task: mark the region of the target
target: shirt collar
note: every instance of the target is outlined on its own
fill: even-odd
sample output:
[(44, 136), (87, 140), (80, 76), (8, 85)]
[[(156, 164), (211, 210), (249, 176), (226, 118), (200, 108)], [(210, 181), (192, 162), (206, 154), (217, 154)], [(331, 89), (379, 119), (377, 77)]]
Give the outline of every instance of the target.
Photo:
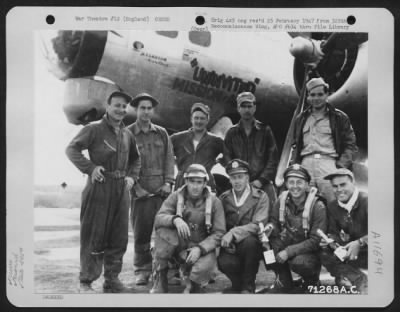
[[(255, 119), (253, 121), (253, 129), (255, 128), (256, 130), (260, 130), (261, 128), (262, 123), (259, 121)], [(238, 123), (238, 126), (243, 129), (244, 129), (244, 127), (241, 119)]]
[[(109, 114), (105, 113), (102, 118), (102, 121), (109, 127), (113, 130), (116, 128), (113, 125), (110, 121), (108, 117), (108, 115)], [(124, 123), (122, 121), (119, 125), (119, 129), (121, 129), (125, 127)]]
[[(140, 126), (139, 126), (138, 122), (135, 122), (133, 125), (133, 131), (135, 135), (137, 135), (141, 132), (143, 132), (144, 134), (144, 132)], [(149, 131), (151, 131), (156, 132), (156, 128), (154, 124), (150, 122), (150, 126)]]
[(249, 184), (248, 183), (240, 199), (238, 200), (235, 192), (232, 188), (232, 190), (234, 201), (236, 206), (238, 207), (242, 205), (244, 205), (243, 204), (250, 194), (251, 193), (251, 189)]
[[(194, 131), (192, 127), (190, 129), (189, 127), (189, 132), (192, 138), (194, 137)], [(208, 135), (208, 131), (205, 131), (205, 132), (201, 138), (201, 141), (204, 137), (205, 139)]]
[[(325, 108), (325, 113), (328, 115), (330, 111), (334, 109), (334, 107), (327, 101), (324, 103), (326, 104)], [(312, 107), (310, 104), (304, 111), (304, 113), (311, 114), (312, 112)]]
[(358, 198), (359, 192), (360, 191), (356, 188), (351, 197), (347, 203), (343, 203), (339, 201), (337, 201), (338, 205), (346, 210), (350, 213), (355, 206), (356, 202)]

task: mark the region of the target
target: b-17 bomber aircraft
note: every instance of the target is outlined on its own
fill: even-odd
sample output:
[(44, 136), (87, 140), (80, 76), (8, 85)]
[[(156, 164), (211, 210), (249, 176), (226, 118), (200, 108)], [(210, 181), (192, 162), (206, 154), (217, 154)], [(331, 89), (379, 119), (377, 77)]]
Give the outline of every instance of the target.
[[(368, 33), (315, 33), (194, 31), (76, 31), (64, 30), (55, 32), (41, 32), (42, 47), (50, 71), (59, 79), (65, 81), (65, 100), (63, 108), (69, 122), (73, 124), (86, 124), (101, 118), (105, 111), (107, 95), (116, 90), (123, 90), (134, 96), (144, 91), (159, 99), (161, 104), (156, 109), (153, 121), (167, 129), (171, 133), (190, 128), (190, 109), (193, 103), (202, 102), (210, 106), (211, 112), (209, 125), (210, 131), (223, 137), (228, 128), (239, 120), (235, 101), (237, 94), (243, 91), (253, 92), (257, 99), (257, 109), (255, 117), (262, 122), (270, 125), (275, 135), (281, 157), (275, 183), (282, 186), (284, 170), (287, 166), (291, 151), (291, 132), (293, 128), (293, 116), (306, 107), (305, 83), (308, 79), (321, 76), (330, 86), (329, 102), (349, 115), (356, 135), (359, 152), (353, 167), (358, 183), (367, 184), (367, 107)], [(135, 121), (135, 111), (130, 106), (125, 124)]]

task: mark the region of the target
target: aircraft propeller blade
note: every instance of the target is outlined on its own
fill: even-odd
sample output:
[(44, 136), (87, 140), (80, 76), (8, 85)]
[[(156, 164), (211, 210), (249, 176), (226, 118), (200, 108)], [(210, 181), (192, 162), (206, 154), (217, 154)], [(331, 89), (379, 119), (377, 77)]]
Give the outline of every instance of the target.
[(327, 39), (321, 42), (321, 49), (323, 53), (326, 53), (330, 51), (333, 47), (335, 43), (335, 39), (337, 38), (338, 34), (339, 33), (332, 33)]
[(118, 32), (113, 30), (111, 31), (110, 32), (110, 33), (115, 34), (115, 35), (120, 37), (123, 38), (123, 36)]
[(277, 168), (277, 172), (275, 180), (275, 183), (278, 188), (282, 186), (284, 181), (283, 174), (289, 164), (290, 160), (292, 156), (293, 149), (292, 144), (294, 132), (294, 126), (295, 120), (298, 114), (302, 112), (304, 108), (305, 99), (306, 95), (306, 84), (308, 80), (309, 72), (313, 67), (310, 65), (305, 65), (305, 71), (303, 83), (301, 91), (300, 97), (295, 110), (286, 136), (281, 155), (279, 163)]

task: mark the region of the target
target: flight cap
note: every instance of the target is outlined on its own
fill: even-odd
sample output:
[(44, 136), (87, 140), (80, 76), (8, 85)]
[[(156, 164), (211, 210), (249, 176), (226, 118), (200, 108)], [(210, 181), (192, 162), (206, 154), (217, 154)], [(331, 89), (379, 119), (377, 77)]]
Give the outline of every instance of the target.
[(238, 105), (240, 106), (242, 103), (246, 102), (250, 102), (254, 103), (256, 100), (256, 98), (253, 93), (249, 92), (243, 92), (238, 95), (236, 100)]
[(110, 104), (113, 97), (120, 97), (124, 98), (127, 102), (128, 103), (130, 103), (132, 101), (132, 97), (128, 94), (122, 91), (113, 91), (109, 96), (107, 100), (107, 103)]
[(141, 93), (137, 95), (133, 98), (133, 99), (130, 104), (134, 107), (137, 107), (140, 101), (143, 100), (150, 100), (152, 103), (153, 108), (159, 104), (159, 101), (149, 94), (147, 93)]
[(312, 181), (311, 180), (311, 177), (309, 173), (305, 168), (298, 164), (296, 164), (289, 166), (284, 172), (283, 176), (284, 176), (285, 181), (290, 177), (295, 177), (300, 178), (308, 182)]
[(313, 89), (317, 87), (322, 86), (327, 87), (325, 88), (329, 89), (329, 85), (323, 80), (324, 79), (320, 77), (318, 78), (313, 78), (308, 81), (306, 85), (307, 91), (309, 92)]
[(234, 159), (230, 161), (229, 161), (226, 167), (226, 171), (229, 176), (240, 173), (245, 173), (249, 174), (250, 168), (249, 170), (249, 165), (247, 162), (240, 159)]
[(324, 177), (325, 180), (331, 180), (335, 177), (340, 176), (349, 176), (354, 182), (354, 175), (349, 169), (343, 168), (338, 168), (338, 169), (329, 174)]
[(209, 178), (208, 175), (208, 174), (204, 166), (199, 164), (191, 164), (186, 170), (184, 174), (184, 178), (205, 178), (207, 182)]
[(194, 103), (192, 107), (191, 108), (191, 114), (192, 114), (196, 111), (200, 111), (202, 112), (208, 116), (210, 115), (210, 110), (209, 106), (199, 102), (200, 103)]

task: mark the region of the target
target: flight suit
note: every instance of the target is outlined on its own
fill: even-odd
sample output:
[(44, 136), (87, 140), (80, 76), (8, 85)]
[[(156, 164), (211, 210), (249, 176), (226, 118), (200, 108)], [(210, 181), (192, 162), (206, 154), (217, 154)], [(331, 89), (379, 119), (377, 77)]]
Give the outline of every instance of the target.
[(259, 179), (263, 184), (263, 189), (267, 194), (270, 201), (270, 206), (272, 206), (276, 198), (276, 193), (273, 185), (273, 181), (275, 177), (278, 160), (278, 151), (273, 133), (270, 127), (262, 124), (260, 121), (255, 120), (253, 128), (249, 136), (247, 136), (241, 122), (231, 127), (226, 134), (224, 142), (224, 158), (226, 163), (233, 159), (240, 159), (246, 161), (250, 167), (250, 182)]
[(152, 257), (150, 251), (150, 241), (154, 223), (154, 219), (164, 199), (159, 193), (160, 188), (167, 182), (172, 184), (174, 181), (174, 162), (172, 145), (165, 129), (151, 123), (149, 132), (143, 132), (140, 128), (136, 122), (127, 128), (135, 135), (138, 148), (141, 155), (141, 168), (139, 176), (138, 185), (151, 195), (138, 198), (137, 194), (132, 195), (131, 212), (131, 217), (134, 239), (134, 259), (133, 261), (136, 275), (143, 273), (147, 276), (151, 275), (152, 263)]
[[(198, 246), (201, 250), (201, 257), (193, 265), (190, 269), (189, 279), (198, 284), (202, 285), (208, 282), (216, 265), (216, 249), (220, 244), (221, 238), (225, 232), (225, 219), (223, 209), (220, 200), (207, 188), (204, 189), (203, 196), (197, 200), (193, 200), (188, 197), (186, 186), (184, 186), (178, 190), (173, 192), (164, 202), (155, 219), (155, 231), (154, 268), (157, 272), (168, 268), (168, 260), (172, 258), (179, 258), (179, 253), (191, 247)], [(184, 240), (178, 236), (177, 231), (173, 223), (177, 215), (178, 196), (183, 196), (183, 207), (182, 218), (188, 225), (192, 234), (188, 240)], [(211, 207), (211, 225), (209, 229), (206, 224), (206, 210), (207, 198)]]
[(266, 267), (273, 269), (278, 276), (280, 281), (285, 288), (292, 288), (292, 283), (291, 270), (302, 276), (306, 285), (315, 285), (319, 280), (321, 265), (318, 253), (320, 239), (316, 231), (320, 229), (325, 232), (327, 226), (326, 205), (319, 197), (311, 208), (308, 220), (309, 226), (309, 232), (305, 231), (303, 227), (303, 214), (305, 201), (302, 205), (296, 207), (289, 194), (285, 201), (285, 213), (283, 217), (284, 221), (282, 223), (279, 217), (280, 197), (276, 202), (270, 213), (270, 220), (274, 228), (270, 237), (270, 243), (272, 248), (276, 254), (285, 249), (288, 255), (288, 260), (284, 263), (275, 263)]
[(259, 266), (259, 262), (262, 257), (262, 248), (258, 238), (259, 226), (259, 222), (266, 224), (268, 219), (269, 207), (269, 200), (267, 195), (264, 191), (251, 187), (251, 192), (243, 204), (237, 208), (233, 194), (233, 190), (229, 190), (222, 194), (220, 197), (225, 213), (227, 231), (233, 234), (236, 252), (233, 254), (222, 248), (218, 258), (218, 266), (221, 272), (228, 276), (232, 284), (232, 290), (236, 291), (245, 290), (254, 293), (255, 289), (255, 281)]
[(209, 181), (208, 183), (214, 192), (216, 189), (216, 185), (213, 177), (211, 173), (211, 170), (216, 163), (216, 159), (219, 154), (223, 153), (223, 140), (219, 137), (207, 131), (201, 139), (196, 148), (194, 148), (193, 142), (194, 132), (190, 129), (172, 135), (171, 139), (178, 169), (178, 173), (175, 184), (175, 191), (185, 183), (184, 181), (183, 174), (190, 165), (195, 163), (203, 165), (207, 170), (209, 177)]
[[(100, 122), (91, 124), (83, 128), (67, 147), (66, 152), (68, 157), (80, 171), (88, 175), (87, 182), (82, 194), (82, 199), (80, 219), (81, 223), (80, 240), (80, 278), (81, 282), (89, 283), (97, 279), (101, 274), (104, 259), (104, 278), (110, 280), (116, 278), (121, 271), (122, 265), (122, 259), (128, 243), (128, 225), (130, 198), (124, 179), (127, 175), (137, 181), (140, 168), (140, 157), (134, 136), (121, 125), (117, 134), (105, 115)], [(91, 183), (91, 174), (96, 166), (103, 166), (105, 179), (103, 183), (97, 182)], [(82, 154), (82, 150), (88, 150), (89, 160)]]

